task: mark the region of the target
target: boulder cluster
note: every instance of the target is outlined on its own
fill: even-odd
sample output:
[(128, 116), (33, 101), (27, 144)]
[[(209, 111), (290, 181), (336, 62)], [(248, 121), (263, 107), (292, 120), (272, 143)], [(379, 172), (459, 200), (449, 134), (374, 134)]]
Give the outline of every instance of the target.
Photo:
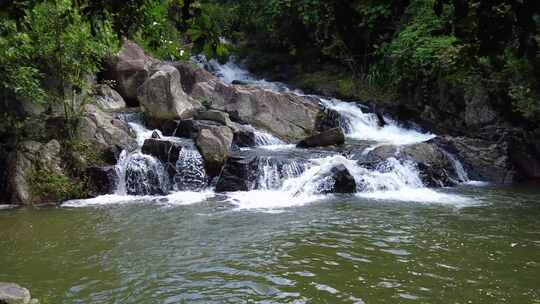
[[(77, 137), (87, 145), (93, 153), (100, 157), (100, 162), (90, 161), (88, 155), (76, 150), (65, 150), (56, 139), (43, 143), (32, 141), (22, 142), (16, 151), (1, 154), (0, 167), (5, 169), (0, 177), (0, 199), (12, 203), (25, 204), (46, 202), (48, 197), (42, 197), (30, 190), (29, 175), (35, 168), (45, 168), (47, 172), (65, 174), (65, 155), (79, 167), (86, 176), (91, 189), (90, 195), (109, 193), (114, 189), (115, 171), (113, 167), (123, 150), (130, 151), (142, 146), (142, 152), (154, 156), (164, 164), (166, 170), (172, 171), (183, 147), (156, 134), (142, 143), (138, 143), (125, 118), (130, 115), (141, 115), (144, 124), (150, 128), (160, 130), (163, 135), (191, 139), (202, 156), (210, 183), (213, 179), (217, 191), (249, 190), (248, 176), (257, 162), (257, 157), (240, 152), (242, 147), (253, 147), (256, 142), (255, 128), (265, 131), (288, 143), (293, 143), (306, 152), (319, 149), (332, 149), (368, 168), (376, 168), (390, 156), (412, 161), (418, 166), (424, 184), (435, 187), (453, 185), (459, 180), (451, 155), (456, 155), (472, 178), (507, 184), (524, 178), (540, 178), (540, 162), (530, 148), (511, 135), (493, 140), (463, 137), (442, 136), (428, 142), (400, 147), (388, 145), (375, 148), (368, 153), (363, 153), (366, 143), (345, 144), (344, 127), (339, 113), (322, 107), (317, 98), (284, 92), (277, 92), (240, 83), (230, 84), (223, 82), (203, 68), (189, 62), (163, 62), (149, 56), (136, 43), (125, 41), (121, 51), (109, 61), (102, 84), (98, 85), (92, 102), (82, 105), (83, 112)], [(338, 182), (333, 192), (353, 192), (350, 175), (346, 168), (335, 168), (332, 174)], [(54, 117), (46, 120), (46, 129), (53, 130), (60, 129), (62, 120)]]

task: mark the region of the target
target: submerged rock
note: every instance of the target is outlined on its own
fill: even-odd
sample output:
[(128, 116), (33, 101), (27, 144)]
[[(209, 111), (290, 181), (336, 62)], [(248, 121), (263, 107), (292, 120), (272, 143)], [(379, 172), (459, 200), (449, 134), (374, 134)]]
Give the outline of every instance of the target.
[(183, 119), (191, 117), (201, 106), (201, 104), (187, 95), (182, 88), (180, 78), (180, 73), (175, 67), (168, 65), (163, 65), (142, 84), (138, 89), (137, 95), (141, 105), (146, 113), (150, 116), (157, 119)]
[(24, 288), (19, 285), (14, 283), (10, 283), (0, 282), (0, 303), (5, 304), (39, 304), (39, 301), (36, 299), (32, 299), (29, 289)]
[(323, 180), (320, 184), (319, 189), (319, 193), (327, 194), (332, 193), (355, 193), (357, 188), (355, 180), (346, 167), (342, 164), (334, 166), (328, 173), (324, 175)]
[(407, 161), (411, 161), (416, 164), (421, 179), (424, 185), (431, 187), (437, 187), (452, 186), (461, 181), (460, 180), (451, 158), (447, 152), (432, 142), (425, 142), (404, 146), (383, 145), (377, 147), (366, 153), (354, 153), (350, 155), (354, 158), (358, 160), (360, 165), (369, 169), (377, 169), (384, 168), (387, 160), (390, 158), (394, 158), (402, 162)]
[(345, 136), (341, 128), (333, 128), (316, 134), (306, 138), (299, 142), (297, 146), (301, 148), (318, 147), (324, 146), (339, 145), (343, 144), (345, 141)]

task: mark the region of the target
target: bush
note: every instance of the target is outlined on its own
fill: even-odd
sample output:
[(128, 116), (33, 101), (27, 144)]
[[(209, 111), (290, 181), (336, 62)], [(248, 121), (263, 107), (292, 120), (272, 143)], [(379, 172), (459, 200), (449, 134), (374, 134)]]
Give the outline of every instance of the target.
[(39, 199), (41, 201), (56, 202), (60, 202), (76, 198), (82, 198), (89, 197), (85, 189), (85, 183), (76, 179), (69, 178), (68, 176), (54, 172), (49, 169), (41, 167), (36, 167), (27, 172), (28, 180), (30, 184), (32, 196)]

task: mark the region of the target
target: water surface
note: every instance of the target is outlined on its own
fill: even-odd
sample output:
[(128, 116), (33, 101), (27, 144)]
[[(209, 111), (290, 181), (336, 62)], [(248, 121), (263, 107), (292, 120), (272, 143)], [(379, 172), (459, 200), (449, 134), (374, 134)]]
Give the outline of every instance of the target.
[(33, 295), (46, 303), (487, 303), (540, 303), (540, 187), (534, 184), (514, 187), (464, 187), (440, 191), (470, 199), (468, 204), (421, 203), (373, 200), (354, 196), (338, 196), (298, 206), (270, 209), (242, 209), (221, 197), (212, 197), (199, 202), (188, 195), (183, 205), (180, 198), (142, 199), (128, 203), (72, 208), (20, 209), (0, 212), (0, 281), (13, 281), (30, 288)]

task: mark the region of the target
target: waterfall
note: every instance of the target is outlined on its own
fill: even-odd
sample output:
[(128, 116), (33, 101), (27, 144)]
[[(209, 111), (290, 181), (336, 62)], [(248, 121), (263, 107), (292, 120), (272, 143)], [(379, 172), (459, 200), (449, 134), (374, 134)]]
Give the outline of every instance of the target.
[(376, 113), (365, 113), (358, 105), (334, 99), (333, 100), (321, 98), (321, 103), (328, 108), (339, 112), (342, 117), (342, 123), (347, 125), (343, 128), (349, 138), (360, 140), (374, 141), (396, 145), (404, 145), (422, 142), (432, 139), (436, 135), (421, 133), (415, 130), (406, 129), (399, 126), (399, 124), (388, 117), (383, 118), (387, 124), (380, 128), (379, 123)]
[(456, 173), (459, 179), (459, 182), (468, 182), (471, 180), (470, 179), (467, 173), (462, 164), (452, 153), (446, 152), (445, 153), (447, 157), (451, 162)]
[[(137, 137), (138, 148), (132, 153), (123, 150), (115, 167), (118, 177), (115, 194), (120, 195), (163, 195), (172, 191), (200, 191), (207, 185), (207, 178), (202, 157), (192, 142), (187, 140), (180, 140), (176, 138), (168, 137), (163, 136), (158, 130), (149, 130), (142, 125), (142, 120), (140, 115), (133, 114), (123, 115), (123, 116)], [(151, 137), (155, 131), (163, 139), (182, 143), (182, 147), (175, 165), (171, 177), (168, 169), (161, 161), (150, 155), (142, 154), (141, 149), (145, 140)]]
[(290, 179), (301, 175), (307, 168), (308, 164), (304, 162), (294, 159), (279, 160), (268, 157), (259, 157), (257, 165), (255, 182), (252, 186), (252, 190), (277, 190), (281, 188), (284, 182)]
[[(327, 149), (315, 149), (311, 150), (299, 149), (292, 144), (288, 144), (271, 134), (250, 126), (244, 126), (254, 133), (256, 148), (240, 148), (243, 153), (253, 153), (256, 163), (250, 163), (246, 177), (249, 191), (227, 193), (228, 200), (240, 208), (278, 208), (302, 205), (323, 198), (336, 187), (335, 168), (346, 169), (356, 184), (356, 195), (373, 199), (449, 203), (458, 201), (462, 198), (426, 188), (422, 181), (420, 171), (415, 162), (400, 158), (397, 154), (389, 157), (372, 166), (365, 167), (357, 160), (342, 155), (339, 150)], [(166, 195), (171, 198), (179, 199), (185, 196), (205, 198), (212, 194), (208, 190), (208, 177), (205, 171), (203, 158), (191, 140), (163, 136), (159, 131), (145, 128), (140, 114), (123, 114), (122, 116), (136, 135), (138, 149), (132, 152), (122, 151), (116, 167), (118, 179), (115, 192), (116, 196), (131, 195)], [(318, 98), (322, 107), (329, 109), (334, 116), (329, 119), (339, 119), (339, 125), (344, 131), (350, 142), (365, 141), (369, 146), (362, 151), (364, 156), (377, 147), (390, 145), (399, 147), (423, 142), (432, 139), (435, 135), (401, 127), (397, 122), (388, 117), (384, 117), (385, 125), (381, 126), (376, 113), (370, 113), (368, 109), (357, 104), (344, 102), (336, 99), (327, 99), (315, 96), (310, 96)], [(224, 82), (232, 83), (236, 80), (246, 85), (256, 86), (264, 89), (290, 93), (305, 96), (300, 92), (289, 89), (284, 84), (269, 82), (257, 79), (234, 62), (221, 65), (214, 60), (208, 61), (201, 60), (199, 63), (209, 69)], [(141, 149), (145, 141), (156, 131), (163, 140), (169, 140), (182, 145), (176, 163), (163, 163), (153, 156), (142, 154)], [(448, 154), (448, 158), (451, 162), (461, 182), (468, 182), (469, 178), (463, 166), (454, 155)], [(108, 198), (116, 202), (118, 198)]]
[(174, 187), (172, 188), (176, 191), (200, 191), (207, 185), (207, 176), (204, 167), (204, 161), (198, 150), (192, 145), (186, 145), (181, 151), (175, 167), (176, 173), (173, 178), (174, 182)]
[(254, 131), (255, 137), (255, 144), (258, 146), (283, 145), (286, 143), (271, 134), (257, 130)]

